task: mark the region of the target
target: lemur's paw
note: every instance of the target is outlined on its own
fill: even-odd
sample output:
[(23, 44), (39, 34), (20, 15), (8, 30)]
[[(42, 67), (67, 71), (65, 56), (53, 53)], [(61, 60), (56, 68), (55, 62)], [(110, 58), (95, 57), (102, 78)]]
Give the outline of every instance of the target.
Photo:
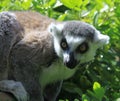
[(18, 82), (11, 80), (3, 80), (1, 81), (0, 82), (0, 91), (5, 92), (11, 93), (18, 101), (28, 101), (29, 98), (27, 93), (23, 86), (20, 82)]

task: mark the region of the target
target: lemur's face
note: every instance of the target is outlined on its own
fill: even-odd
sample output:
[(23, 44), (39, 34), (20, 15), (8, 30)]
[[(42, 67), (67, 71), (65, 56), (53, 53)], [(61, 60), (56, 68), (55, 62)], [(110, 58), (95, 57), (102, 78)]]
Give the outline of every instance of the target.
[(64, 65), (65, 65), (69, 68), (73, 68), (77, 66), (78, 64), (82, 64), (89, 61), (93, 59), (95, 55), (97, 49), (101, 47), (109, 42), (109, 37), (107, 35), (103, 35), (97, 30), (92, 26), (86, 23), (78, 21), (70, 21), (59, 24), (51, 24), (49, 28), (49, 30), (53, 37), (54, 41), (54, 45), (55, 51), (59, 57), (63, 59)]

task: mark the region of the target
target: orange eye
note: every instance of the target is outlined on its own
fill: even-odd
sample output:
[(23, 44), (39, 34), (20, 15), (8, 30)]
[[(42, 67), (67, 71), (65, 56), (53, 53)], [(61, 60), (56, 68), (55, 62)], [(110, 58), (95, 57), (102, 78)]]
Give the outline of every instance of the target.
[(66, 39), (62, 39), (60, 45), (63, 50), (64, 50), (68, 49), (68, 45), (66, 41)]
[(85, 51), (87, 47), (86, 46), (85, 44), (84, 44), (80, 46), (79, 49), (81, 51)]
[(62, 42), (61, 45), (62, 48), (66, 48), (67, 46), (66, 42)]
[(79, 53), (85, 53), (88, 49), (89, 48), (87, 43), (85, 42), (83, 43), (77, 47), (76, 52)]

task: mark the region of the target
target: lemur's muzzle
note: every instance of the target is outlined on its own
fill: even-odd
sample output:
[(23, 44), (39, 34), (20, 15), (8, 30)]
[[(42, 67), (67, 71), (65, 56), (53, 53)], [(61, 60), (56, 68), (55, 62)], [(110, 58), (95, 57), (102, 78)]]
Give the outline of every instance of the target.
[(63, 56), (64, 65), (68, 66), (67, 67), (72, 69), (73, 67), (74, 69), (77, 64), (77, 61), (74, 57), (74, 53), (72, 52), (65, 52)]

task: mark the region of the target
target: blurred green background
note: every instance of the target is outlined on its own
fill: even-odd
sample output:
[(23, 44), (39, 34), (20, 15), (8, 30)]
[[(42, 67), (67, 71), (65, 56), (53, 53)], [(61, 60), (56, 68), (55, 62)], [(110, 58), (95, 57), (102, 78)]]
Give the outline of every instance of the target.
[(82, 67), (80, 67), (80, 69), (73, 77), (68, 80), (64, 81), (63, 85), (62, 90), (58, 98), (58, 101), (120, 101), (120, 0), (0, 0), (0, 12), (5, 11), (12, 11), (16, 10), (23, 11), (27, 10), (36, 11), (42, 14), (50, 17), (55, 19), (59, 21), (70, 20), (78, 20), (83, 21), (89, 23), (93, 25), (104, 34), (106, 34), (110, 36), (110, 43), (104, 47), (100, 50), (98, 50), (94, 61), (93, 61), (86, 66)]

